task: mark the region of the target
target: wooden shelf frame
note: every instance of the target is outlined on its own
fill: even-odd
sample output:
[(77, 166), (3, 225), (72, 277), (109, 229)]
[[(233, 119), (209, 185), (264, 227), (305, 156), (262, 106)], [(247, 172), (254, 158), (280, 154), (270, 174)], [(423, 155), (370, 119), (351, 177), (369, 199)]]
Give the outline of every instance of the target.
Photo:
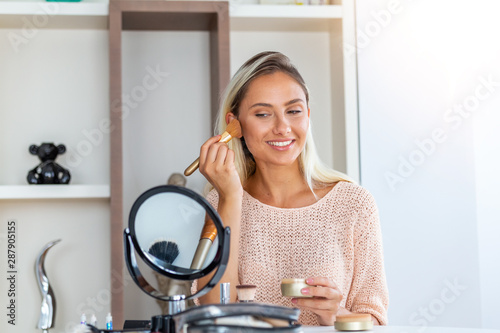
[(121, 33), (125, 30), (201, 30), (210, 32), (211, 96), (211, 111), (213, 124), (217, 112), (219, 96), (230, 80), (229, 43), (229, 2), (213, 1), (164, 1), (110, 0), (109, 9), (109, 46), (110, 68), (110, 99), (111, 103), (110, 112), (111, 126), (115, 128), (110, 137), (111, 159), (110, 163), (111, 181), (111, 198), (110, 202), (111, 218), (111, 291), (112, 295), (111, 310), (115, 322), (120, 326), (124, 319), (124, 309), (123, 270), (124, 266), (123, 243), (123, 224), (124, 220), (123, 211), (123, 141), (121, 100), (122, 92), (122, 44)]

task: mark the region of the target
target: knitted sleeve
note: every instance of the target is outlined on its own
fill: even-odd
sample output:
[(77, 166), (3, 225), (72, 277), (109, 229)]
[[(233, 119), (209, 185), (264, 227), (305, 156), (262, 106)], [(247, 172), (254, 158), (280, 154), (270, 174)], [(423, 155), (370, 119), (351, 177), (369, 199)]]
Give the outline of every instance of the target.
[(218, 205), (218, 192), (214, 189), (213, 189), (207, 194), (206, 199), (217, 211)]
[(354, 227), (354, 271), (352, 284), (346, 302), (346, 309), (359, 313), (368, 313), (374, 316), (382, 326), (387, 324), (388, 293), (385, 274), (381, 231), (378, 210), (374, 198), (366, 191), (360, 201), (360, 205), (358, 215), (358, 219)]

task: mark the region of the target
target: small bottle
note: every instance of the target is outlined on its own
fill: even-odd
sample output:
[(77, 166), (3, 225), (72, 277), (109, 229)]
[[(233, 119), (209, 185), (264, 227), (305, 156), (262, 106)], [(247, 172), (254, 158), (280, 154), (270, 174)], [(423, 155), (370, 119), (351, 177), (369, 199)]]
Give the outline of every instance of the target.
[(223, 304), (228, 304), (230, 301), (230, 283), (221, 283), (220, 286), (220, 303)]
[(80, 323), (81, 325), (85, 325), (87, 324), (86, 321), (86, 316), (84, 312), (81, 316)]
[(91, 324), (92, 326), (97, 327), (97, 319), (95, 315), (96, 314), (92, 314), (90, 322), (90, 326)]
[(106, 317), (106, 329), (108, 330), (112, 330), (113, 328), (113, 326), (112, 317), (110, 313), (108, 313)]

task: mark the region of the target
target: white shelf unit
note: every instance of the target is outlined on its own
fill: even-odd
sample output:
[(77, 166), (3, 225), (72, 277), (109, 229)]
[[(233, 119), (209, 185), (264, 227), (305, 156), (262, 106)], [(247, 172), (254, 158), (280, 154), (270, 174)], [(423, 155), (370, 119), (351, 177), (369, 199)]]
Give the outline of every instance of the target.
[(45, 14), (50, 16), (55, 15), (60, 15), (64, 16), (68, 15), (73, 16), (108, 16), (108, 6), (109, 2), (106, 0), (84, 0), (80, 2), (49, 2), (40, 0), (38, 1), (21, 1), (0, 1), (0, 15), (40, 15)]
[(4, 200), (11, 199), (108, 199), (110, 196), (110, 189), (109, 185), (4, 185), (0, 187), (0, 199)]
[[(68, 16), (107, 16), (109, 11), (108, 6), (109, 2), (106, 0), (84, 0), (80, 2), (57, 2), (35, 1), (0, 1), (0, 15), (37, 15), (42, 14)], [(301, 18), (322, 19), (342, 18), (342, 5), (308, 5), (304, 6), (294, 5), (268, 5), (246, 4), (230, 4), (230, 17), (235, 18)]]
[(265, 18), (269, 19), (280, 18), (293, 18), (324, 19), (338, 19), (342, 18), (342, 5), (323, 5), (319, 6), (313, 5), (302, 6), (294, 5), (263, 5), (241, 4), (230, 4), (230, 18)]

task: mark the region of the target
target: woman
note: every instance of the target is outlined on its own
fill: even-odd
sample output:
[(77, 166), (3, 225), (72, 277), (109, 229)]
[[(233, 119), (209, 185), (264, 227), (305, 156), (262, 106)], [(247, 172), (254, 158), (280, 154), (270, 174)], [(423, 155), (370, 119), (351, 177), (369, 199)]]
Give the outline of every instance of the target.
[[(239, 284), (257, 284), (256, 301), (270, 304), (299, 307), (301, 311), (300, 322), (305, 325), (334, 325), (336, 315), (353, 312), (371, 314), (375, 324), (385, 324), (387, 320), (388, 291), (386, 287), (378, 212), (373, 198), (365, 189), (350, 182), (346, 176), (321, 164), (316, 153), (310, 129), (309, 93), (302, 77), (286, 56), (276, 52), (263, 52), (248, 60), (233, 77), (226, 91), (218, 119), (219, 134), (223, 132), (231, 119), (238, 119), (241, 125), (243, 138), (232, 140), (229, 144), (219, 143), (220, 136), (213, 137), (205, 142), (200, 151), (200, 170), (213, 187), (207, 198), (217, 209), (225, 226), (231, 227), (231, 242), (229, 263), (221, 282), (231, 282), (231, 300), (235, 302), (235, 286)], [(285, 278), (305, 278), (309, 286), (301, 291), (312, 298), (283, 298), (280, 292), (280, 281)], [(219, 303), (218, 290), (214, 290), (201, 299), (201, 303)]]

